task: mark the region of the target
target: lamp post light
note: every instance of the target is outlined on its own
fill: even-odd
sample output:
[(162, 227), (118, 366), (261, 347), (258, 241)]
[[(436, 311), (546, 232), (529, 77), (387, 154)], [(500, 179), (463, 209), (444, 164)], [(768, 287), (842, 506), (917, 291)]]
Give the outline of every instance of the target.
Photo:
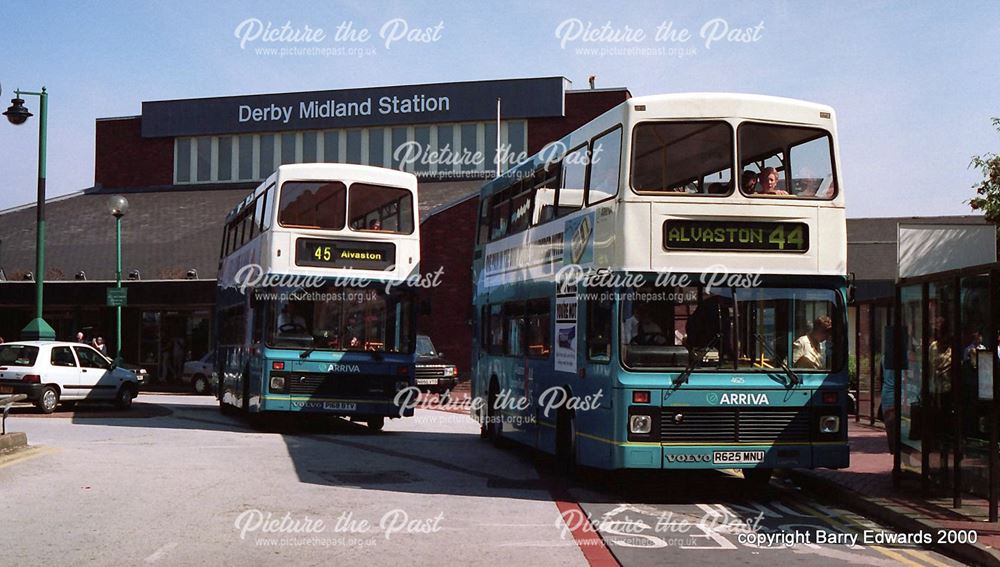
[(35, 317), (22, 330), (22, 339), (27, 340), (55, 340), (55, 331), (43, 318), (43, 293), (45, 274), (45, 201), (47, 129), (47, 93), (44, 86), (40, 92), (34, 92), (17, 90), (9, 108), (3, 114), (12, 125), (22, 125), (33, 115), (24, 105), (23, 95), (39, 96), (40, 100), (39, 115), (38, 173), (36, 215), (36, 254), (35, 277), (36, 294)]
[[(122, 286), (122, 257), (121, 234), (121, 220), (128, 208), (128, 201), (124, 196), (116, 195), (110, 198), (108, 202), (108, 206), (111, 213), (115, 218), (116, 226), (116, 286), (119, 290)], [(116, 306), (116, 340), (115, 347), (116, 355), (115, 360), (120, 362), (122, 350), (122, 307), (120, 303)]]

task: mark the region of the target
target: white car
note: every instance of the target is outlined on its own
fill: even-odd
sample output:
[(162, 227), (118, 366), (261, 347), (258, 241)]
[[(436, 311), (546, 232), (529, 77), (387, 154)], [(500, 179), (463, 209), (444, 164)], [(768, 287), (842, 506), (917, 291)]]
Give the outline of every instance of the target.
[(113, 401), (119, 409), (129, 409), (143, 379), (142, 374), (116, 365), (100, 352), (86, 344), (51, 341), (25, 341), (0, 344), (0, 394), (23, 394), (44, 413), (52, 413), (61, 402), (69, 406), (76, 401), (104, 400)]
[(215, 365), (215, 351), (213, 350), (202, 357), (201, 359), (189, 361), (184, 363), (181, 379), (183, 383), (190, 384), (195, 392), (199, 394), (204, 394), (209, 392), (211, 387), (214, 387)]

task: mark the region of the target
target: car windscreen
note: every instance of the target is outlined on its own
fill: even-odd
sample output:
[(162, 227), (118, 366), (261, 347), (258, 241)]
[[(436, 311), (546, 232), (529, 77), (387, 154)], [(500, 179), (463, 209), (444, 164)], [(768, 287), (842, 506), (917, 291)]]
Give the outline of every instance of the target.
[(429, 337), (421, 335), (418, 335), (416, 339), (416, 356), (435, 356), (436, 354), (434, 347)]
[(34, 346), (26, 345), (11, 345), (0, 345), (0, 366), (15, 366), (30, 367), (34, 365), (39, 352), (39, 348)]

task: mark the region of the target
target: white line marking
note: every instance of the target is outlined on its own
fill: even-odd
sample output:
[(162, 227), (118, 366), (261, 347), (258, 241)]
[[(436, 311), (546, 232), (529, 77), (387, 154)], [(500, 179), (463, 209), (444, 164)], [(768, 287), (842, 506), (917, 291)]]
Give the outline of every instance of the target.
[(163, 546), (143, 560), (147, 563), (154, 563), (158, 561), (164, 557), (169, 551), (178, 546), (178, 542), (172, 542)]

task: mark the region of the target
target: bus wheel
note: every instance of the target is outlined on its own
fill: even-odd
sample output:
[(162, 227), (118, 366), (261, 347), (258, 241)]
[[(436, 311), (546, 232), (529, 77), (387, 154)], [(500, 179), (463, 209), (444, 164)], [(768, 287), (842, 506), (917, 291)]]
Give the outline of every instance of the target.
[(486, 417), (486, 436), (497, 448), (503, 445), (501, 414), (496, 406), (496, 402), (499, 396), (499, 389), (496, 381), (491, 381), (489, 390)]
[(741, 470), (746, 483), (747, 481), (753, 489), (761, 490), (769, 486), (773, 470), (769, 468), (750, 468)]
[(575, 419), (571, 411), (561, 407), (557, 415), (556, 434), (556, 460), (559, 471), (568, 477), (572, 477), (576, 471), (576, 434)]
[(374, 416), (367, 419), (366, 424), (369, 429), (373, 431), (382, 431), (384, 427), (385, 421), (385, 416)]

